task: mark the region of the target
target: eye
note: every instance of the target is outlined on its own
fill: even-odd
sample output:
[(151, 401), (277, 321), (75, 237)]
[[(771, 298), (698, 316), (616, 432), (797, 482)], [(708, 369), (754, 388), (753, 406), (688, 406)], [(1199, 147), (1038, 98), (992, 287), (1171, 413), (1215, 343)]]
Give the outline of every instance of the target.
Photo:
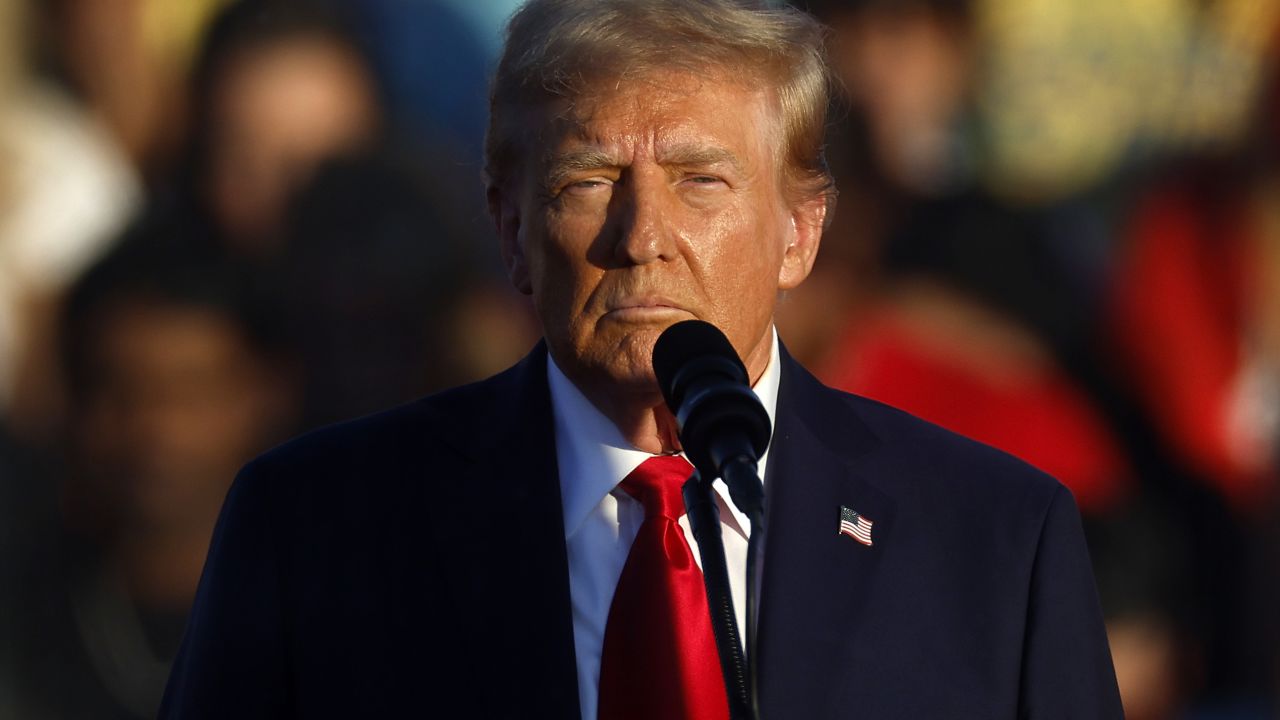
[(587, 195), (609, 191), (615, 182), (609, 178), (601, 177), (591, 177), (566, 184), (560, 192), (572, 195)]
[(686, 185), (698, 188), (707, 188), (721, 186), (725, 184), (722, 178), (711, 175), (699, 174), (687, 176), (682, 182)]

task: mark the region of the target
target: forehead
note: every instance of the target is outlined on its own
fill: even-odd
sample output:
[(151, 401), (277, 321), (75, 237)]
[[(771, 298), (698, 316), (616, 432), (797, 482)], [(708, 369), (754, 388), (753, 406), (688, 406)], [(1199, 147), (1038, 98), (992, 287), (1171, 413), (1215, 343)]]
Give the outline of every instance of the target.
[(729, 151), (739, 163), (757, 164), (771, 160), (780, 137), (780, 118), (771, 91), (722, 77), (706, 77), (677, 72), (596, 84), (591, 91), (571, 100), (554, 101), (541, 115), (543, 126), (539, 139), (542, 161), (567, 149), (588, 146), (629, 159), (637, 151), (660, 156), (667, 154), (717, 156)]

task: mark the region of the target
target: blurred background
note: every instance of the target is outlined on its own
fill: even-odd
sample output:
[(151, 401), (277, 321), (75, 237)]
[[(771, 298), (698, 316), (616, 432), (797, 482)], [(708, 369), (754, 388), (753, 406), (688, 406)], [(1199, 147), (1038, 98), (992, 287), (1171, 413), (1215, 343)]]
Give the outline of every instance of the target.
[[(146, 718), (154, 716), (224, 493), (241, 463), (292, 434), (494, 373), (522, 356), (538, 337), (529, 308), (506, 284), (484, 208), (480, 164), (488, 79), (513, 0), (0, 0), (0, 718)], [(1070, 486), (1084, 515), (1124, 702), (1130, 720), (1280, 718), (1280, 21), (1275, 0), (794, 0), (831, 26), (830, 49), (843, 96), (832, 117), (828, 151), (841, 193), (813, 278), (785, 299), (779, 329), (790, 350), (829, 383), (882, 400), (1022, 457)]]

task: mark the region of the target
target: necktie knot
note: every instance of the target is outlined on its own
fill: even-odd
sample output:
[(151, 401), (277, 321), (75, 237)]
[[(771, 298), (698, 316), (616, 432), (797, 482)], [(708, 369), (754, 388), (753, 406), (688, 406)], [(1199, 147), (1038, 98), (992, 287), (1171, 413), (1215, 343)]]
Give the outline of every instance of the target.
[(676, 521), (685, 514), (682, 492), (683, 483), (692, 475), (693, 467), (680, 455), (650, 457), (624, 478), (620, 485), (625, 492), (643, 505), (646, 520), (656, 517), (665, 517)]

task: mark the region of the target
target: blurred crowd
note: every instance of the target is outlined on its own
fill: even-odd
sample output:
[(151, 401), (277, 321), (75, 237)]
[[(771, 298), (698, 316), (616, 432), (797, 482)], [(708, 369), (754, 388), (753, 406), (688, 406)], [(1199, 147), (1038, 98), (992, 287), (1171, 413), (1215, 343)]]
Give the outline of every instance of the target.
[[(497, 372), (537, 341), (530, 308), (505, 283), (486, 213), (480, 167), (488, 79), (512, 0), (0, 0), (0, 718), (145, 718), (154, 716), (222, 499), (240, 464), (290, 435)], [(813, 277), (784, 301), (779, 333), (791, 351), (830, 384), (881, 400), (1019, 456), (1058, 477), (1073, 491), (1084, 517), (1124, 702), (1130, 720), (1280, 718), (1280, 42), (1280, 3), (1263, 0), (793, 0), (826, 22), (839, 91), (827, 150), (841, 193)]]

